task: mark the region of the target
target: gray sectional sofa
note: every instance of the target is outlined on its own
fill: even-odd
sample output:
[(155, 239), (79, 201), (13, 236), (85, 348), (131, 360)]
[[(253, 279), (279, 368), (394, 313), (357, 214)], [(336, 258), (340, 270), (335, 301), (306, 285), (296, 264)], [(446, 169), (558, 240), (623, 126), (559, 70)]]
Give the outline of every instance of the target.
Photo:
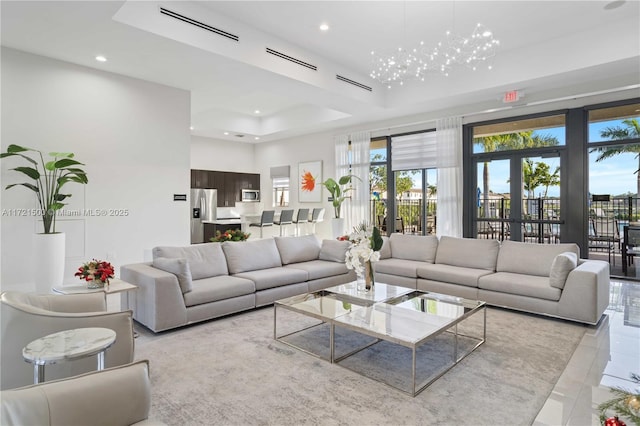
[(349, 282), (355, 280), (355, 273), (347, 269), (344, 263), (348, 242), (331, 240), (320, 241), (313, 235), (295, 237), (279, 237), (239, 242), (209, 243), (182, 247), (157, 247), (153, 249), (153, 262), (124, 265), (120, 269), (121, 279), (139, 286), (136, 291), (122, 297), (122, 305), (134, 311), (134, 319), (155, 332), (166, 330), (270, 304), (279, 299)]
[[(355, 273), (347, 269), (344, 263), (348, 242), (331, 240), (320, 241), (313, 235), (297, 237), (279, 237), (241, 242), (210, 243), (183, 247), (157, 247), (153, 249), (153, 262), (121, 266), (121, 278), (138, 286), (138, 290), (122, 297), (123, 305), (134, 311), (134, 319), (157, 332), (270, 304), (279, 299), (354, 281)], [(394, 234), (384, 238), (380, 261), (375, 263), (376, 281), (422, 290), (485, 301), (489, 304), (591, 324), (599, 321), (609, 302), (609, 263), (601, 261), (580, 259), (577, 244), (535, 244), (492, 240)]]
[(483, 301), (487, 304), (593, 324), (598, 322), (609, 303), (609, 264), (603, 261), (579, 259), (579, 246), (573, 243), (553, 244), (535, 244), (519, 242), (460, 238), (394, 234), (386, 238), (381, 253), (381, 260), (375, 263), (376, 281)]

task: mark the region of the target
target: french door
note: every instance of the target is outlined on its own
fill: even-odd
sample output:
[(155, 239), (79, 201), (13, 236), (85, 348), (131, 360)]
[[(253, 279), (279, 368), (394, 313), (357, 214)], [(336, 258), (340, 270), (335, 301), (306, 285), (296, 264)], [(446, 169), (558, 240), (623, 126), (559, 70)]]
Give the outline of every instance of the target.
[(564, 218), (561, 201), (563, 192), (562, 173), (562, 154), (560, 150), (536, 149), (512, 151), (507, 153), (497, 152), (475, 156), (472, 162), (476, 192), (475, 212), (472, 219), (474, 237), (484, 238), (542, 243), (559, 243), (564, 225)]

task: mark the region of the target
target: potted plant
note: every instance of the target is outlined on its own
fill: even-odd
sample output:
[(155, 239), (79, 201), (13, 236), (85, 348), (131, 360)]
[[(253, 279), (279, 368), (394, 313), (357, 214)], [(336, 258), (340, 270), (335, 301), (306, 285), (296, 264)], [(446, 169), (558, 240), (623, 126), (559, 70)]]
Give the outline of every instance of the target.
[(326, 179), (321, 185), (325, 186), (331, 195), (332, 199), (332, 204), (334, 208), (334, 218), (332, 222), (333, 232), (333, 236), (336, 237), (343, 234), (344, 230), (344, 220), (341, 216), (341, 207), (343, 202), (348, 198), (351, 198), (346, 194), (353, 190), (352, 183), (353, 179), (357, 179), (360, 180), (360, 178), (354, 175), (351, 174), (340, 177), (337, 181), (331, 178)]
[[(43, 291), (48, 291), (43, 286), (54, 286), (62, 284), (64, 275), (65, 243), (64, 233), (56, 233), (56, 213), (65, 205), (64, 201), (72, 194), (62, 194), (62, 188), (69, 182), (84, 184), (88, 183), (88, 179), (84, 170), (79, 167), (85, 165), (73, 159), (74, 153), (49, 152), (50, 160), (46, 161), (41, 151), (12, 144), (8, 146), (7, 152), (0, 154), (0, 158), (19, 157), (26, 161), (27, 165), (10, 169), (26, 175), (31, 181), (7, 185), (6, 190), (19, 185), (27, 188), (35, 193), (38, 203), (37, 215), (42, 217), (44, 233), (34, 235), (34, 255), (37, 266), (35, 279), (36, 289)], [(28, 153), (35, 153), (36, 159), (32, 158)]]

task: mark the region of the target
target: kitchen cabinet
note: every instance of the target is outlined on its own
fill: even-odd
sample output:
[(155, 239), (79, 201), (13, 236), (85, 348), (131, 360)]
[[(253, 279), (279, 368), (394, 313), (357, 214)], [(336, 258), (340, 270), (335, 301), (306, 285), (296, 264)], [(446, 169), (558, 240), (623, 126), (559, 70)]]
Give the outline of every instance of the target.
[(242, 189), (260, 189), (260, 174), (201, 170), (191, 170), (191, 188), (217, 189), (217, 207), (234, 207), (235, 203), (241, 201), (241, 193)]
[(209, 183), (209, 172), (205, 170), (191, 170), (191, 188), (196, 188), (203, 189), (210, 188)]

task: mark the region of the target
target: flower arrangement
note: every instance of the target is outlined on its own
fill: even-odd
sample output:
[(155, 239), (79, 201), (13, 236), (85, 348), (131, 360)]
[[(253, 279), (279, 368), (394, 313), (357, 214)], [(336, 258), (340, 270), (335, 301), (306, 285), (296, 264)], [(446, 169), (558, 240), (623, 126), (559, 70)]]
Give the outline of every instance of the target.
[(340, 240), (347, 240), (352, 243), (346, 253), (345, 260), (347, 268), (355, 270), (356, 274), (361, 275), (365, 274), (365, 264), (371, 269), (371, 262), (377, 262), (380, 258), (380, 250), (383, 244), (383, 240), (378, 228), (367, 223), (363, 222), (354, 228), (353, 232), (348, 236), (337, 237)]
[(239, 229), (231, 229), (221, 233), (220, 231), (216, 231), (216, 236), (210, 239), (211, 242), (238, 241), (244, 241), (248, 239), (251, 234), (243, 232)]
[(74, 275), (88, 282), (88, 284), (95, 284), (98, 282), (109, 284), (109, 279), (114, 278), (114, 267), (108, 262), (94, 259), (91, 261), (83, 264)]

